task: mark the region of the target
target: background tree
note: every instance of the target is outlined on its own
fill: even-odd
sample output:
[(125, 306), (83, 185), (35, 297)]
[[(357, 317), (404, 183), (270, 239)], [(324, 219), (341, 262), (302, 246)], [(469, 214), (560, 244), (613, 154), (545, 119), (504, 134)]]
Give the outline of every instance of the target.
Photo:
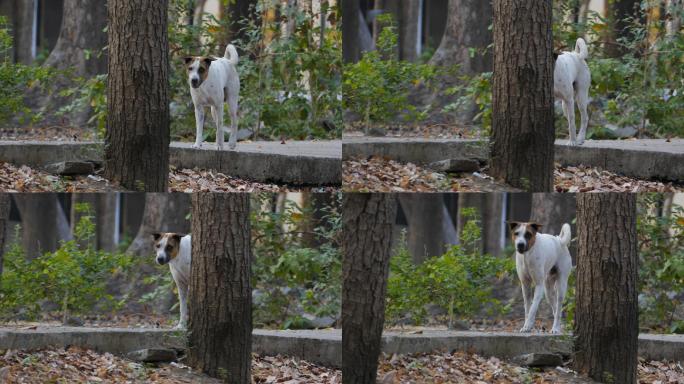
[(14, 47), (14, 61), (20, 63), (30, 65), (34, 59), (33, 43), (35, 38), (34, 33), (35, 0), (14, 0), (13, 14), (14, 22), (14, 31), (13, 35)]
[(127, 253), (140, 256), (147, 256), (153, 254), (153, 244), (151, 235), (156, 232), (167, 232), (190, 233), (190, 227), (189, 222), (186, 217), (188, 213), (187, 207), (190, 205), (190, 195), (181, 193), (149, 193), (144, 195), (145, 201), (143, 219), (135, 237), (128, 248)]
[(192, 253), (192, 267), (189, 300), (188, 364), (214, 377), (220, 377), (228, 383), (247, 384), (251, 382), (252, 315), (251, 300), (251, 239), (249, 213), (249, 194), (226, 194), (202, 193), (192, 196), (192, 226), (193, 230)]
[(5, 239), (9, 217), (11, 199), (9, 194), (5, 193), (0, 193), (0, 279), (2, 278), (3, 264), (3, 257), (5, 245)]
[(150, 192), (167, 192), (169, 163), (170, 119), (169, 112), (169, 54), (167, 20), (168, 0), (144, 0), (132, 2), (127, 0), (109, 0), (109, 65), (107, 91), (107, 131), (105, 139), (105, 178), (120, 184), (127, 189)]
[(342, 305), (342, 366), (343, 382), (351, 384), (375, 383), (381, 344), (382, 331), (384, 323), (385, 299), (392, 239), (392, 227), (395, 220), (397, 204), (393, 194), (345, 194), (343, 204), (343, 282)]
[[(576, 216), (576, 198), (575, 194), (565, 193), (536, 193), (532, 195), (532, 209), (529, 221), (533, 221), (542, 224), (542, 232), (554, 235), (558, 235), (563, 224), (567, 223), (571, 225), (573, 238), (577, 236), (576, 227), (573, 223)], [(576, 243), (572, 242), (569, 247), (573, 256), (577, 254)]]
[(69, 239), (71, 235), (70, 227), (64, 211), (62, 207), (59, 203), (57, 195), (49, 193), (28, 193), (14, 195), (14, 200), (19, 210), (21, 218), (22, 238), (22, 245), (28, 258), (34, 258), (45, 252), (51, 252), (57, 249), (58, 241), (64, 239)]
[[(229, 43), (233, 43), (239, 40), (245, 42), (247, 37), (245, 28), (249, 20), (255, 20), (257, 15), (256, 8), (257, 4), (257, 0), (233, 0), (226, 3), (226, 6), (221, 9), (222, 16), (228, 20), (228, 27), (225, 33), (225, 41), (222, 45), (220, 51), (221, 52), (225, 51), (225, 46)], [(237, 44), (238, 50), (241, 46), (241, 44)]]
[(419, 19), (421, 15), (421, 1), (417, 0), (402, 0), (399, 5), (400, 10), (399, 31), (399, 59), (414, 62), (418, 60), (419, 54), (417, 47), (418, 42), (421, 37), (420, 35), (422, 31), (419, 30)]
[(552, 0), (534, 0), (527, 2), (508, 0), (494, 0), (494, 69), (492, 111), (491, 163), (491, 175), (513, 186), (533, 192), (551, 192), (553, 185), (554, 137), (553, 78)]
[(441, 255), (445, 250), (446, 244), (457, 244), (458, 236), (444, 203), (444, 194), (429, 194), (409, 193), (399, 195), (399, 201), (409, 227), (407, 234), (407, 245), (415, 264), (421, 263), (427, 258)]
[(345, 0), (341, 2), (343, 45), (343, 59), (345, 63), (354, 63), (360, 60), (361, 54), (361, 49), (360, 32), (359, 30), (361, 26), (359, 18), (360, 10), (358, 0)]
[(638, 337), (638, 296), (637, 288), (638, 266), (636, 221), (636, 194), (616, 193), (577, 194), (577, 221), (579, 242), (578, 246), (576, 306), (575, 313), (575, 351), (574, 364), (577, 371), (601, 382), (622, 383), (628, 384), (636, 383)]

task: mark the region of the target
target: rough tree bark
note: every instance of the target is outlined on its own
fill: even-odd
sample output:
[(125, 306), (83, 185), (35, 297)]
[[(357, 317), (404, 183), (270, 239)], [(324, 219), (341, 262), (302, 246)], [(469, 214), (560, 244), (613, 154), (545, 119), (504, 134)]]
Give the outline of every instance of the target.
[(5, 246), (5, 241), (9, 216), (11, 200), (9, 193), (0, 193), (0, 280), (1, 282), (3, 267), (3, 258)]
[(345, 63), (353, 63), (358, 62), (361, 56), (360, 41), (360, 22), (359, 18), (360, 8), (359, 0), (343, 0), (341, 4), (343, 45), (343, 59)]
[(126, 0), (109, 0), (109, 71), (107, 91), (107, 131), (105, 139), (105, 177), (128, 189), (149, 192), (167, 192), (169, 163), (170, 120), (169, 111), (169, 53), (167, 23), (168, 0), (142, 0), (133, 2)]
[(202, 193), (193, 195), (192, 200), (193, 209), (192, 220), (193, 231), (191, 280), (189, 289), (188, 364), (214, 377), (220, 377), (228, 383), (247, 384), (251, 382), (252, 315), (251, 302), (251, 244), (249, 210), (249, 194), (224, 194)]
[(345, 194), (343, 204), (343, 283), (342, 306), (342, 362), (343, 384), (375, 384), (384, 320), (385, 298), (391, 247), (392, 228), (395, 220), (397, 205), (395, 196), (387, 194)]
[(442, 255), (447, 244), (457, 244), (458, 236), (444, 203), (443, 194), (427, 194), (409, 193), (399, 195), (399, 201), (408, 223), (407, 244), (415, 264), (421, 264), (426, 258)]
[(533, 0), (524, 2), (509, 0), (494, 0), (494, 77), (493, 81), (491, 157), (491, 175), (513, 186), (532, 192), (551, 192), (553, 187), (554, 136), (553, 73), (552, 0)]
[(623, 383), (627, 384), (636, 383), (638, 324), (638, 310), (637, 285), (638, 269), (636, 215), (636, 194), (600, 193), (598, 194), (577, 194), (577, 220), (579, 243), (577, 267), (577, 287), (575, 317), (575, 370), (600, 382)]

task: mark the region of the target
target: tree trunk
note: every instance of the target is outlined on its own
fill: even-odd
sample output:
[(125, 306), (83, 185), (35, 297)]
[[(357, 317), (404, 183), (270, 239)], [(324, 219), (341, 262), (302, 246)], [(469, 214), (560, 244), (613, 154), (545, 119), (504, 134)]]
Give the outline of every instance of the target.
[[(234, 0), (228, 4), (224, 12), (229, 23), (228, 27), (225, 33), (225, 40), (221, 45), (219, 52), (223, 55), (226, 45), (230, 43), (235, 44), (238, 49), (242, 49), (248, 38), (247, 30), (245, 29), (249, 24), (249, 20), (256, 20), (258, 15), (256, 11), (257, 1), (255, 0)], [(259, 25), (257, 21), (256, 25)]]
[(343, 274), (342, 313), (342, 365), (343, 383), (352, 384), (375, 383), (384, 321), (385, 299), (392, 239), (392, 230), (396, 214), (397, 204), (393, 194), (345, 194), (343, 205)]
[[(105, 31), (107, 24), (107, 6), (100, 1), (86, 0), (65, 0), (59, 37), (54, 48), (46, 60), (44, 65), (61, 70), (69, 70), (70, 76), (59, 76), (51, 86), (55, 89), (69, 88), (74, 86), (71, 76), (88, 78), (107, 72), (107, 57), (102, 50), (107, 44), (107, 35)], [(60, 96), (57, 91), (47, 95), (34, 90), (28, 102), (38, 108), (43, 108), (46, 123), (56, 123), (61, 117), (55, 116), (55, 112), (71, 100), (66, 97)], [(81, 126), (86, 124), (91, 110), (78, 110), (67, 116), (73, 125)]]
[(579, 249), (577, 267), (577, 288), (575, 318), (575, 370), (601, 382), (636, 384), (638, 324), (637, 276), (638, 272), (636, 217), (636, 194), (598, 193), (598, 194), (577, 194)]
[(5, 246), (5, 242), (7, 230), (7, 226), (9, 221), (9, 215), (11, 204), (10, 194), (6, 193), (0, 193), (0, 281), (1, 281), (3, 269), (3, 258)]
[(443, 255), (446, 244), (456, 244), (458, 240), (457, 232), (453, 225), (445, 206), (442, 194), (423, 194), (412, 193), (398, 195), (401, 206), (408, 222), (407, 245), (415, 264), (419, 264), (428, 258)]
[[(492, 70), (492, 59), (491, 52), (486, 54), (482, 53), (492, 42), (492, 32), (490, 28), (493, 13), (491, 1), (469, 0), (449, 0), (447, 21), (444, 34), (438, 47), (430, 61), (431, 65), (448, 66), (459, 64), (461, 73), (471, 75)], [(471, 49), (477, 49), (478, 53), (471, 56)]]
[(98, 193), (95, 207), (97, 212), (96, 223), (97, 221), (97, 233), (96, 240), (98, 248), (107, 251), (114, 251), (118, 245), (119, 240), (120, 216), (121, 218), (120, 207), (120, 197), (119, 193)]
[(13, 36), (14, 46), (14, 58), (15, 62), (28, 65), (32, 64), (35, 56), (34, 45), (36, 37), (34, 31), (35, 13), (34, 0), (14, 0), (14, 5), (13, 26), (14, 32)]
[(107, 93), (107, 131), (105, 141), (105, 178), (120, 184), (127, 189), (150, 192), (166, 192), (168, 188), (170, 125), (169, 108), (169, 54), (167, 24), (168, 0), (142, 0), (133, 2), (128, 0), (109, 0), (109, 71)]
[(359, 61), (361, 56), (360, 43), (360, 19), (359, 21), (360, 7), (359, 0), (345, 0), (341, 2), (342, 24), (342, 33), (343, 37), (342, 41), (343, 45), (343, 59), (345, 63), (354, 63)]
[(399, 42), (399, 59), (413, 62), (417, 61), (419, 57), (418, 46), (418, 42), (421, 36), (421, 32), (419, 29), (421, 13), (420, 10), (421, 0), (402, 0), (400, 4)]
[(251, 382), (252, 315), (251, 300), (251, 241), (249, 211), (249, 194), (217, 194), (203, 193), (193, 195), (192, 200), (193, 211), (192, 218), (193, 235), (192, 242), (192, 268), (189, 291), (188, 364), (193, 367), (214, 377), (220, 377), (228, 383), (247, 384)]
[(666, 11), (667, 9), (666, 18), (666, 35), (670, 38), (675, 38), (680, 31), (682, 27), (682, 19), (684, 16), (684, 0), (666, 0)]
[(149, 193), (145, 195), (145, 201), (144, 212), (142, 222), (133, 241), (127, 250), (127, 253), (139, 256), (151, 256), (154, 252), (153, 245), (152, 234), (158, 232), (190, 233), (190, 224), (186, 217), (189, 212), (190, 204), (190, 195), (178, 193)]
[(553, 75), (552, 2), (548, 0), (533, 0), (526, 2), (507, 0), (494, 0), (494, 69), (492, 111), (491, 166), (491, 175), (513, 186), (532, 192), (551, 192), (553, 187), (554, 136)]
[(28, 259), (36, 258), (46, 252), (52, 252), (56, 250), (58, 245), (58, 240), (70, 238), (69, 229), (66, 223), (66, 218), (63, 210), (59, 204), (56, 194), (48, 193), (34, 193), (32, 194), (18, 194), (14, 195), (15, 202), (19, 210), (21, 216), (22, 234), (22, 246)]
[(619, 38), (632, 38), (634, 37), (627, 28), (629, 27), (630, 21), (625, 19), (632, 17), (636, 17), (636, 12), (641, 2), (638, 0), (614, 0), (611, 2), (606, 2), (606, 17), (609, 21), (609, 27), (605, 31), (604, 37), (605, 47), (605, 54), (610, 57), (620, 57), (626, 53), (626, 49), (618, 44)]

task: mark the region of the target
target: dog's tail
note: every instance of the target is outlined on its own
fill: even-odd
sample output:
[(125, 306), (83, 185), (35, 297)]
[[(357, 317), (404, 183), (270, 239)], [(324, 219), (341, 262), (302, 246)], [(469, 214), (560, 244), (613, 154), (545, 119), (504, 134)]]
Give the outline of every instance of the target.
[(569, 244), (571, 240), (571, 228), (569, 224), (565, 223), (562, 227), (559, 236), (558, 236), (560, 240), (561, 244), (567, 247)]
[(579, 55), (580, 59), (584, 60), (588, 58), (588, 50), (587, 45), (584, 39), (582, 38), (578, 38), (576, 42), (575, 51), (578, 55)]
[(224, 58), (228, 59), (229, 63), (233, 65), (237, 65), (239, 60), (238, 52), (237, 51), (234, 45), (230, 44), (228, 44), (225, 51)]

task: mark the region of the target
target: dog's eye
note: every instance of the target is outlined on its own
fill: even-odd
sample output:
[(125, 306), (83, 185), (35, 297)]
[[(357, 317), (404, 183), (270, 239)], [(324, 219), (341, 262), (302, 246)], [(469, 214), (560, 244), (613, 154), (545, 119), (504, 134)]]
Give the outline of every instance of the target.
[(527, 232), (529, 233), (525, 233), (525, 238), (529, 240), (532, 236), (531, 233)]
[(166, 251), (170, 251), (174, 248), (170, 245), (167, 245), (166, 247)]
[(155, 244), (156, 249), (157, 248), (160, 248), (160, 244)]
[(202, 67), (200, 67), (198, 71), (200, 72), (198, 73), (202, 73), (206, 70)]

